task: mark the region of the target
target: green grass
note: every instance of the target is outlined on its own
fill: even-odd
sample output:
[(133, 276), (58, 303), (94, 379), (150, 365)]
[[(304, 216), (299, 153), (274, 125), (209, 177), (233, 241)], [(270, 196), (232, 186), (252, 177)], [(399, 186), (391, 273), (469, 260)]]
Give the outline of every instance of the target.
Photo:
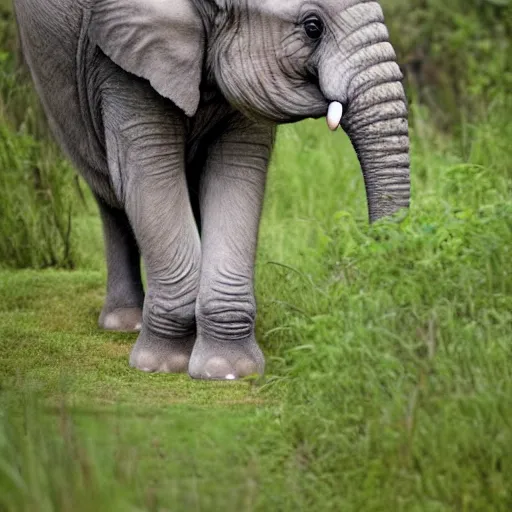
[(0, 510), (265, 510), (405, 510), (510, 510), (512, 506), (512, 274), (512, 157), (507, 148), (512, 137), (509, 104), (496, 104), (476, 126), (467, 126), (463, 138), (454, 142), (437, 135), (422, 110), (416, 111), (413, 129), (413, 202), (409, 217), (400, 223), (389, 221), (368, 227), (362, 178), (352, 149), (343, 134), (329, 134), (322, 120), (282, 128), (266, 197), (257, 264), (258, 336), (269, 361), (264, 379), (233, 383), (198, 383), (185, 376), (148, 375), (131, 370), (126, 362), (134, 336), (100, 332), (95, 325), (102, 302), (104, 282), (99, 221), (91, 208), (75, 220), (82, 266), (76, 271), (0, 271)]
[(77, 192), (77, 181), (69, 163), (64, 159), (59, 149), (50, 140), (49, 131), (36, 95), (30, 82), (27, 70), (19, 64), (17, 39), (10, 0), (0, 0), (0, 203), (0, 268), (46, 268), (51, 267), (72, 268), (84, 263), (76, 250), (77, 245), (73, 223), (73, 216), (84, 213), (84, 206)]

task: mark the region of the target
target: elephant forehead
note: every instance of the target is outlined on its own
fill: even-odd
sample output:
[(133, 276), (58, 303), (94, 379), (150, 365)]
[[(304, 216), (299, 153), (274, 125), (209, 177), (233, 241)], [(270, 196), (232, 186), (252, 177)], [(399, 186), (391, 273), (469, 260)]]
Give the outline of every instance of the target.
[(323, 11), (326, 15), (334, 17), (354, 6), (361, 4), (361, 13), (364, 13), (367, 8), (370, 11), (378, 7), (378, 2), (370, 2), (362, 0), (281, 0), (277, 2), (274, 0), (246, 0), (240, 4), (245, 7), (249, 12), (258, 13), (264, 17), (274, 18), (278, 17), (285, 21), (290, 21), (295, 22), (300, 15), (313, 11)]
[(242, 10), (246, 10), (250, 14), (257, 14), (266, 18), (280, 18), (287, 21), (295, 21), (297, 17), (298, 11), (300, 13), (301, 5), (305, 3), (304, 0), (281, 0), (279, 3), (272, 0), (248, 0), (239, 3)]

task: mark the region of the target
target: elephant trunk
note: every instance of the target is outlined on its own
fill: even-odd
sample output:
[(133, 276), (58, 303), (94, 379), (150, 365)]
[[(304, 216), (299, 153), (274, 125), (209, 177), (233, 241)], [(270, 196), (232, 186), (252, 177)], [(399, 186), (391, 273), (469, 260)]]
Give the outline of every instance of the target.
[[(346, 28), (348, 36), (336, 46), (336, 51), (324, 60), (320, 68), (320, 82), (325, 97), (334, 102), (342, 103), (345, 111), (340, 124), (348, 135), (357, 153), (364, 176), (371, 222), (409, 206), (410, 194), (408, 111), (401, 71), (396, 61), (396, 55), (389, 41), (389, 36), (383, 21), (382, 12), (378, 4), (365, 3), (352, 8), (361, 11), (359, 16), (346, 16), (345, 23), (349, 23)], [(340, 112), (333, 108), (335, 115), (328, 119), (329, 124), (339, 121)], [(365, 16), (371, 16), (370, 23)]]
[(366, 189), (370, 220), (372, 222), (409, 206), (410, 194), (410, 170), (408, 120), (408, 111), (400, 71), (396, 63), (387, 61), (359, 72), (352, 79), (348, 87), (347, 97), (348, 101), (348, 109), (342, 121), (342, 126), (349, 136), (358, 156), (362, 168)]

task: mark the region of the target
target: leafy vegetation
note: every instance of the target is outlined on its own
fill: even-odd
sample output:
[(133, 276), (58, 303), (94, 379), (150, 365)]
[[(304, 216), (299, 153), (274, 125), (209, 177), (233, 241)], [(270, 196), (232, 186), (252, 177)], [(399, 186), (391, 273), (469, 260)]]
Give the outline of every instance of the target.
[(507, 0), (402, 0), (382, 0), (395, 44), (410, 87), (410, 95), (429, 107), (435, 115), (436, 123), (451, 131), (468, 118), (472, 120), (478, 119), (489, 103), (512, 89), (512, 1)]
[[(193, 382), (187, 376), (148, 375), (131, 370), (126, 362), (134, 336), (101, 332), (95, 326), (102, 303), (105, 277), (99, 220), (91, 207), (72, 210), (71, 248), (65, 258), (64, 243), (71, 204), (77, 204), (73, 179), (59, 153), (49, 143), (30, 96), (16, 92), (17, 73), (11, 65), (14, 46), (6, 46), (2, 83), (1, 93), (0, 146), (0, 283), (0, 510), (285, 510), (433, 510), (512, 510), (512, 343), (512, 276), (508, 268), (512, 259), (512, 103), (501, 77), (492, 78), (494, 53), (489, 53), (481, 77), (457, 74), (458, 87), (477, 98), (478, 112), (469, 117), (459, 116), (449, 135), (439, 131), (437, 106), (446, 100), (436, 93), (434, 104), (412, 103), (413, 204), (408, 218), (368, 227), (363, 184), (356, 158), (345, 135), (329, 133), (321, 120), (281, 128), (270, 176), (260, 237), (256, 282), (259, 310), (257, 333), (269, 361), (265, 378), (235, 383)], [(458, 64), (474, 56), (475, 32), (469, 31), (461, 52), (452, 54), (452, 22), (481, 23), (481, 33), (490, 33), (490, 22), (505, 26), (508, 6), (480, 2), (458, 3), (441, 17), (442, 2), (429, 1), (414, 4), (423, 14), (395, 1), (395, 9), (404, 9), (400, 53), (418, 43), (410, 19), (421, 14), (442, 26), (433, 37)], [(45, 190), (54, 186), (51, 201), (35, 187), (34, 168), (41, 168)], [(63, 224), (40, 223), (56, 211)], [(76, 265), (75, 271), (39, 268)], [(14, 265), (36, 268), (12, 271)], [(481, 79), (482, 89), (470, 85)]]

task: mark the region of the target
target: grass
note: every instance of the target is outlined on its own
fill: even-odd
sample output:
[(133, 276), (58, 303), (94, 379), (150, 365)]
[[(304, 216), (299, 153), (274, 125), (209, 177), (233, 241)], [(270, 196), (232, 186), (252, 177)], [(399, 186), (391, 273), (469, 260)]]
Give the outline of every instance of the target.
[(0, 204), (0, 233), (5, 234), (0, 240), (0, 255), (3, 266), (41, 268), (56, 266), (71, 268), (75, 267), (76, 256), (73, 252), (71, 236), (72, 232), (73, 198), (72, 190), (73, 176), (69, 164), (65, 163), (54, 147), (42, 144), (29, 135), (22, 133), (15, 133), (6, 125), (0, 125), (0, 185), (2, 190), (12, 192), (3, 195)]
[(76, 178), (58, 148), (50, 139), (48, 127), (41, 113), (41, 108), (26, 71), (18, 62), (17, 39), (10, 0), (0, 0), (0, 188), (2, 192), (0, 206), (0, 267), (21, 268), (46, 268), (50, 267), (73, 268), (83, 263), (76, 251), (75, 232), (72, 221), (74, 214), (83, 213), (83, 204), (76, 192)]
[(258, 336), (269, 361), (265, 378), (235, 383), (193, 382), (185, 376), (147, 375), (131, 370), (126, 363), (133, 336), (100, 332), (96, 326), (104, 285), (100, 226), (94, 210), (83, 211), (75, 222), (82, 266), (76, 271), (0, 270), (0, 510), (285, 510), (429, 510), (510, 510), (512, 506), (512, 277), (508, 269), (512, 258), (512, 158), (507, 148), (511, 139), (510, 104), (496, 104), (477, 125), (467, 127), (463, 138), (454, 142), (437, 135), (422, 109), (416, 110), (413, 131), (413, 203), (409, 217), (400, 223), (389, 221), (368, 227), (362, 179), (355, 156), (343, 134), (330, 135), (321, 120), (281, 129), (267, 193), (257, 264)]

